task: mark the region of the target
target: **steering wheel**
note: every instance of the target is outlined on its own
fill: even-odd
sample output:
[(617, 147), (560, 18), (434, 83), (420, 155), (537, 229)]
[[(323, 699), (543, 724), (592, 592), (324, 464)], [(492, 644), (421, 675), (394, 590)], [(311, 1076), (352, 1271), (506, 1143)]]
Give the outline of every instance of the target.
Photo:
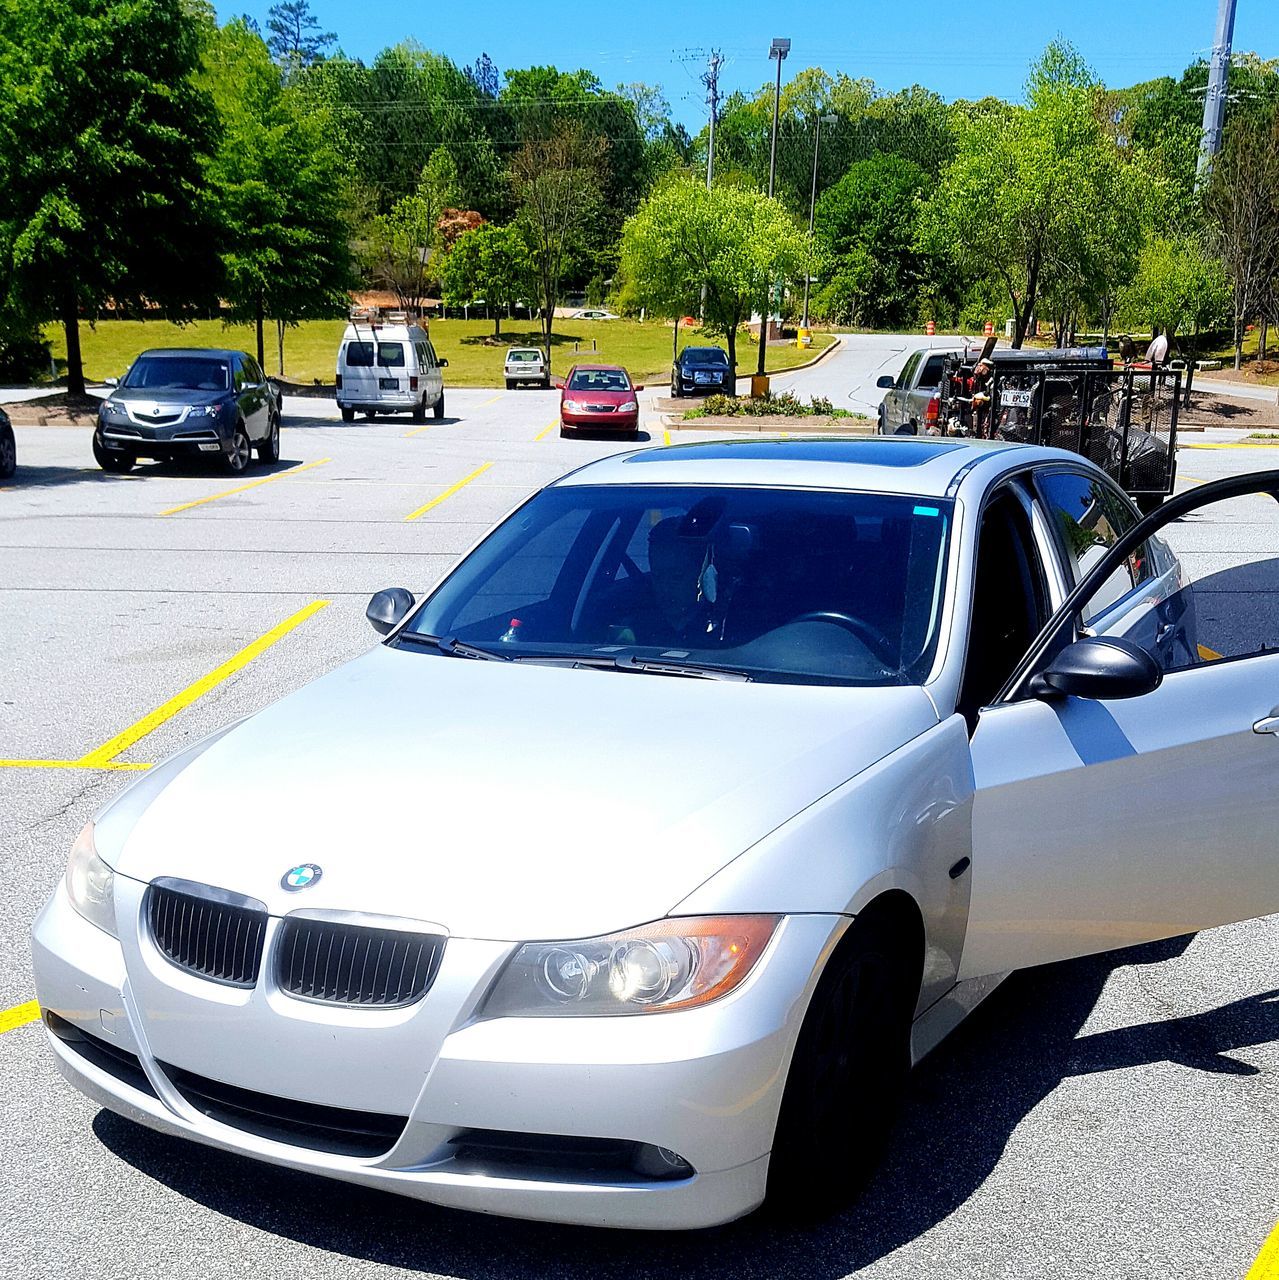
[(897, 670), (897, 664), (891, 656), (893, 646), (890, 640), (881, 632), (863, 620), (836, 610), (812, 610), (792, 619), (788, 625), (813, 621), (830, 623), (841, 626), (853, 634), (867, 646), (878, 661), (890, 670)]

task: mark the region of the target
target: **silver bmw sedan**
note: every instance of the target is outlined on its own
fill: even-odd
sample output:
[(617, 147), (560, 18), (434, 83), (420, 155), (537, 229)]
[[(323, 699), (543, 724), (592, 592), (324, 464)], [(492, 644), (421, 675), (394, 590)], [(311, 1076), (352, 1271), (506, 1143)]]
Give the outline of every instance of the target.
[(630, 453), (586, 466), (540, 491), (504, 520), (420, 602), (403, 587), (378, 593), (368, 615), (385, 639), (370, 652), (151, 770), (87, 824), (33, 933), (39, 1001), (57, 1065), (84, 1094), (143, 1125), (262, 1161), (481, 1212), (586, 1224), (685, 1229), (728, 1221), (769, 1200), (785, 1211), (821, 1212), (852, 1196), (886, 1143), (905, 1073), (1014, 969), (1176, 934), (1278, 909), (1279, 612), (1267, 605), (1235, 624), (1196, 607), (1195, 585), (1159, 533), (1174, 519), (1275, 521), (1279, 472), (1205, 486), (1144, 520), (1105, 474), (1079, 456), (1026, 446), (888, 438), (688, 445)]

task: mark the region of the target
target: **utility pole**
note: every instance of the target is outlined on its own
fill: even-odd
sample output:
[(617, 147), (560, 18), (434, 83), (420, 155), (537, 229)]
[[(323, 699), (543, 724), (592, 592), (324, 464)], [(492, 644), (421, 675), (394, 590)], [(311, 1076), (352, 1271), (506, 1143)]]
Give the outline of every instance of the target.
[(1220, 0), (1216, 31), (1211, 57), (1208, 84), (1205, 99), (1197, 177), (1202, 183), (1214, 158), (1221, 148), (1224, 117), (1228, 91), (1228, 80), (1235, 18), (1236, 0)]
[[(815, 205), (818, 171), (818, 160), (822, 123), (833, 124), (837, 120), (836, 115), (829, 113), (817, 115), (810, 199), (810, 212), (808, 230), (810, 253), (813, 239), (815, 218)], [(810, 276), (811, 263), (805, 268), (805, 279), (802, 328), (806, 330), (809, 326)]]
[(718, 106), (718, 77), (723, 58), (718, 50), (712, 50), (708, 63), (708, 70), (700, 77), (707, 90), (707, 99), (709, 107), (709, 124), (706, 186), (708, 191), (712, 189), (714, 162), (715, 134)]
[[(777, 61), (777, 67), (771, 138), (768, 189), (768, 197), (773, 199), (775, 188), (776, 156), (779, 122), (782, 64), (790, 50), (791, 40), (787, 38), (774, 38), (771, 43), (769, 57)], [(771, 282), (766, 280), (763, 304), (761, 310), (757, 375), (762, 377), (766, 370), (766, 351), (769, 305), (771, 301)]]

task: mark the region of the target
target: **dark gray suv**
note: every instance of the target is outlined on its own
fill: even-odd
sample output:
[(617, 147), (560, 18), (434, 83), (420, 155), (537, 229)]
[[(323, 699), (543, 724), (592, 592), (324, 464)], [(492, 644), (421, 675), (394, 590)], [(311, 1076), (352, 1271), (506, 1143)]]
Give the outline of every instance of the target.
[(254, 449), (262, 462), (278, 461), (280, 444), (280, 406), (278, 394), (251, 355), (236, 350), (198, 349), (154, 349), (141, 353), (101, 406), (93, 439), (94, 458), (104, 470), (120, 473), (130, 471), (140, 457), (168, 460), (205, 456), (218, 459), (229, 472), (240, 473), (250, 465)]

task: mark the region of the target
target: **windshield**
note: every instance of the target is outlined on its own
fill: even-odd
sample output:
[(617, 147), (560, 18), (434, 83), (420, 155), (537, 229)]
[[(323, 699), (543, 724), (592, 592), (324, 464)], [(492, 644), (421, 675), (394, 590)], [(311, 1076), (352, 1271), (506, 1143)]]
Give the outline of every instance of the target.
[(727, 366), (728, 362), (726, 353), (717, 348), (688, 348), (682, 354), (684, 363), (694, 366)]
[(755, 680), (873, 685), (919, 683), (927, 676), (938, 641), (951, 503), (898, 495), (752, 488), (629, 486), (557, 486), (541, 492), (500, 526), (446, 579), (412, 619), (405, 632), (454, 639), (513, 658), (662, 659), (743, 672)]
[(121, 385), (126, 388), (173, 389), (213, 391), (227, 390), (230, 385), (230, 364), (226, 359), (202, 357), (144, 357), (137, 358)]
[(508, 353), (507, 358), (508, 362), (538, 362), (541, 358), (541, 351), (531, 350), (512, 350)]
[(583, 392), (625, 392), (631, 389), (627, 375), (622, 370), (595, 370), (577, 370), (571, 375), (568, 385), (569, 390)]

